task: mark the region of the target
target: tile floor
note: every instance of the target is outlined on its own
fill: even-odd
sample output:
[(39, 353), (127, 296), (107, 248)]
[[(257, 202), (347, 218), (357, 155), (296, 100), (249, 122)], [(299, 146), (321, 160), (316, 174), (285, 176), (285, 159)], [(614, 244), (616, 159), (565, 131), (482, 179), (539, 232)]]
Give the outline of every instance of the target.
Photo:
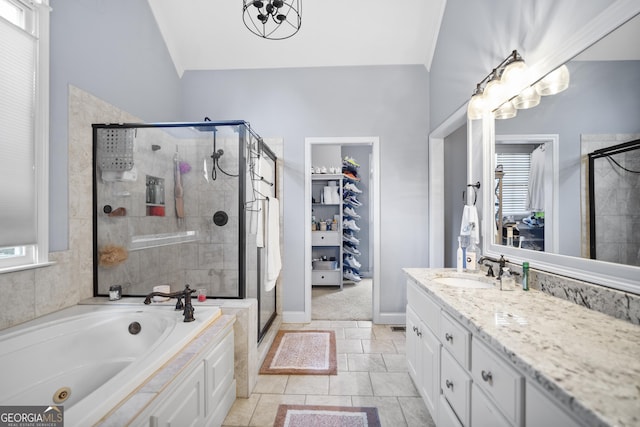
[(307, 324), (282, 324), (281, 329), (301, 330), (306, 329), (330, 329), (336, 332), (338, 364), (338, 375), (260, 375), (253, 393), (249, 399), (237, 399), (224, 422), (224, 426), (272, 426), (279, 404), (297, 404), (377, 407), (382, 426), (415, 426), (426, 427), (435, 426), (407, 371), (405, 356), (405, 332), (392, 331), (390, 325), (373, 325), (371, 321), (318, 321)]

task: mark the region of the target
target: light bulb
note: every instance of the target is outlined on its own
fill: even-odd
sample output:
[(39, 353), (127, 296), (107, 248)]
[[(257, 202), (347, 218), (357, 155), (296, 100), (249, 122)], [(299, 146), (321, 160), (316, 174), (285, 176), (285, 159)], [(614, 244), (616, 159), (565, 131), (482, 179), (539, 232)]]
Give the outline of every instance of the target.
[(526, 84), (527, 72), (528, 68), (525, 62), (521, 59), (512, 62), (506, 66), (502, 74), (501, 79), (502, 83), (505, 85), (507, 92), (508, 90), (507, 96), (511, 95), (521, 90)]
[(508, 102), (503, 103), (499, 108), (495, 110), (495, 119), (507, 119), (515, 117), (517, 113), (517, 111), (515, 107), (511, 101), (506, 101)]
[(498, 78), (494, 78), (488, 82), (484, 90), (484, 96), (488, 105), (495, 105), (500, 102), (502, 102), (506, 97), (505, 88), (500, 79)]
[(483, 116), (486, 104), (484, 97), (482, 93), (477, 93), (472, 96), (468, 104), (467, 115), (470, 120), (477, 120), (482, 118)]
[(537, 106), (540, 102), (541, 98), (534, 86), (530, 86), (525, 89), (517, 96), (512, 100), (513, 104), (516, 109), (526, 109), (531, 108)]
[(569, 86), (570, 80), (570, 73), (565, 64), (561, 66), (545, 76), (542, 80), (535, 84), (536, 91), (542, 96), (553, 95), (563, 91)]

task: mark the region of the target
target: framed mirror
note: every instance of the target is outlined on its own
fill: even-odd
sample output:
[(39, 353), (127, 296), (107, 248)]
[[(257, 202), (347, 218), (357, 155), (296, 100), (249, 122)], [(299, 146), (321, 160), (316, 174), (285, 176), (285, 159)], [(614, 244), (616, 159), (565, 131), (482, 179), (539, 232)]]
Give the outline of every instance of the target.
[[(640, 48), (636, 42), (640, 36), (640, 17), (637, 5), (612, 7), (588, 25), (589, 30), (579, 34), (558, 52), (552, 52), (539, 64), (528, 64), (534, 70), (532, 84), (564, 63), (570, 71), (570, 85), (565, 91), (551, 96), (543, 96), (539, 105), (530, 109), (518, 110), (516, 117), (506, 120), (483, 119), (483, 178), (495, 184), (484, 186), (483, 209), (483, 253), (494, 256), (504, 255), (512, 262), (528, 261), (539, 269), (634, 293), (640, 293), (640, 162), (640, 148), (613, 155), (602, 155), (595, 166), (590, 188), (588, 157), (590, 153), (640, 139)], [(513, 178), (519, 173), (524, 174), (524, 192), (505, 191), (507, 175)], [(543, 168), (542, 180), (533, 186), (531, 175), (539, 167)], [(529, 178), (518, 167), (521, 159), (527, 159)], [(537, 194), (538, 202), (531, 204), (529, 198)]]

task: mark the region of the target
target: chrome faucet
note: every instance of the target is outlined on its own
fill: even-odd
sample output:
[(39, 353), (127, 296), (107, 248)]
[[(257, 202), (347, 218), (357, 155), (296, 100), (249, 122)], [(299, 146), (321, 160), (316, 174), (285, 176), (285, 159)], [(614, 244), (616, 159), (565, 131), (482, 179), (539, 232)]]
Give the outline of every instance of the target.
[[(155, 291), (148, 294), (145, 299), (143, 303), (147, 305), (151, 303), (151, 298), (155, 296), (159, 296), (169, 298), (177, 298), (177, 302), (174, 310), (183, 310), (184, 322), (191, 322), (195, 320), (194, 315), (194, 309), (191, 302), (191, 294), (195, 292), (195, 289), (190, 289), (190, 285), (187, 284), (184, 290), (170, 293), (159, 292)], [(183, 305), (182, 298), (184, 298), (184, 303)]]

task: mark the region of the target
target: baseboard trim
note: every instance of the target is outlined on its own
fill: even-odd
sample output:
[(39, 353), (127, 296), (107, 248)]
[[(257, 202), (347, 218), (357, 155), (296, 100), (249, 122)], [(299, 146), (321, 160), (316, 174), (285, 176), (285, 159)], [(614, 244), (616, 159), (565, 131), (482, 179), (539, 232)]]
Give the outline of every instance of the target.
[(282, 312), (282, 323), (310, 323), (306, 316), (306, 312), (302, 311), (297, 311), (293, 312), (289, 311)]
[(406, 313), (379, 313), (378, 317), (375, 322), (376, 324), (397, 325), (402, 325), (406, 324)]

